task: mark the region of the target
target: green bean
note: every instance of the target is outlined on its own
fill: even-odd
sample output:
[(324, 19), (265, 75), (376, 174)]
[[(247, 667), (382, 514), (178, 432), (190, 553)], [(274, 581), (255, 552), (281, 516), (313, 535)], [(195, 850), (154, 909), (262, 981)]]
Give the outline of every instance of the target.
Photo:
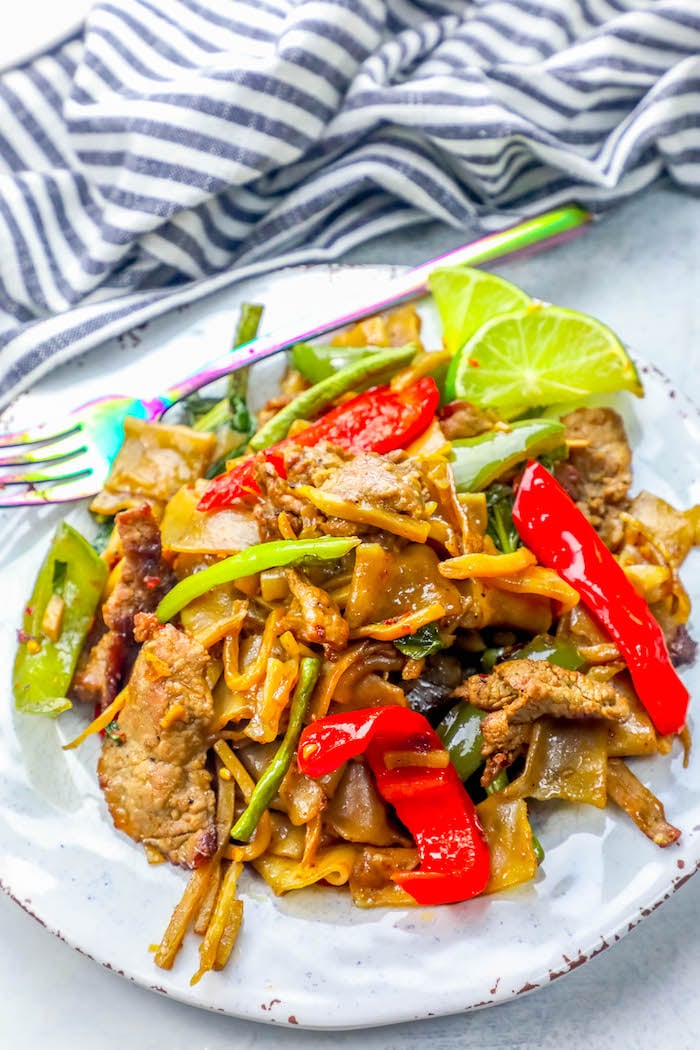
[(258, 430), (249, 443), (252, 450), (259, 451), (285, 438), (293, 421), (311, 419), (325, 410), (341, 395), (362, 386), (369, 386), (373, 380), (387, 377), (411, 360), (417, 351), (415, 346), (409, 345), (402, 348), (393, 348), (382, 350), (351, 364), (304, 391), (278, 412)]
[(255, 830), (262, 816), (277, 793), (280, 785), (290, 766), (301, 732), (303, 719), (320, 671), (320, 662), (318, 658), (305, 657), (300, 663), (300, 677), (291, 703), (288, 726), (283, 740), (271, 761), (256, 784), (247, 807), (231, 830), (231, 839), (242, 842), (248, 842)]

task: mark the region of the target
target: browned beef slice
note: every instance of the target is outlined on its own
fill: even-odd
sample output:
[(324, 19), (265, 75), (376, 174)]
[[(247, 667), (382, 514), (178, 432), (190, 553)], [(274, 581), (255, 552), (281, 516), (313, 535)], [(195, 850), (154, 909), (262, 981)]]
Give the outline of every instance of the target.
[(81, 661), (71, 686), (71, 695), (84, 702), (99, 704), (103, 710), (114, 700), (122, 684), (127, 678), (136, 655), (133, 632), (134, 618), (138, 613), (154, 611), (162, 597), (176, 582), (167, 561), (163, 560), (159, 526), (148, 504), (118, 513), (115, 519), (124, 553), (120, 577), (114, 590), (103, 606), (102, 613), (106, 630)]
[(381, 455), (373, 453), (360, 453), (347, 460), (335, 473), (324, 481), (320, 488), (352, 503), (361, 503), (379, 509), (406, 514), (423, 519), (427, 517), (425, 505), (426, 498), (420, 473), (413, 464), (396, 462), (391, 455)]
[(118, 513), (115, 520), (119, 533), (124, 554), (119, 581), (104, 606), (103, 613), (107, 627), (131, 640), (133, 636), (134, 617), (137, 613), (154, 611), (164, 595), (174, 584), (175, 580), (169, 565), (163, 560), (159, 526), (148, 504)]
[(297, 486), (310, 485), (350, 502), (425, 519), (429, 516), (426, 507), (427, 495), (423, 487), (421, 474), (412, 463), (398, 462), (401, 454), (349, 453), (322, 443), (312, 448), (292, 446), (285, 450), (286, 479), (281, 479), (270, 465), (260, 459), (256, 465), (256, 475), (263, 497), (254, 510), (264, 539), (277, 536), (277, 515), (282, 511), (289, 515), (297, 533), (303, 526), (307, 533), (311, 524), (319, 532), (334, 535), (353, 535), (376, 531), (369, 527), (335, 518), (327, 518), (297, 492)]
[(101, 636), (95, 645), (81, 659), (71, 684), (71, 696), (79, 701), (94, 704), (99, 703), (102, 709), (108, 706), (117, 695), (125, 669), (129, 661), (129, 645), (125, 638), (114, 631), (109, 630)]
[(580, 447), (571, 447), (568, 460), (558, 465), (555, 472), (557, 478), (597, 530), (607, 546), (614, 550), (618, 548), (623, 538), (623, 526), (619, 519), (619, 512), (628, 507), (628, 494), (631, 483), (631, 453), (621, 417), (610, 408), (579, 408), (563, 418), (567, 440), (587, 442)]
[(452, 441), (458, 439), (470, 438), (492, 430), (500, 418), (497, 413), (490, 410), (482, 410), (467, 401), (458, 401), (447, 404), (439, 413), (440, 426), (447, 440)]
[(529, 736), (527, 725), (543, 715), (576, 719), (603, 718), (620, 721), (630, 713), (626, 700), (610, 683), (597, 682), (576, 671), (567, 670), (544, 661), (512, 660), (497, 665), (490, 675), (473, 675), (456, 691), (456, 695), (489, 712), (482, 722), (483, 747), (482, 754), (488, 759), (484, 782), (489, 784), (499, 770), (511, 764), (527, 743)]
[(298, 638), (312, 644), (321, 644), (332, 650), (342, 649), (348, 644), (349, 628), (336, 603), (324, 590), (311, 584), (293, 569), (286, 572), (290, 590), (295, 600), (289, 610), (288, 619)]
[(206, 650), (189, 636), (170, 625), (158, 627), (152, 617), (136, 617), (149, 637), (138, 654), (129, 684), (128, 698), (117, 720), (125, 742), (120, 745), (106, 737), (98, 766), (100, 783), (116, 827), (174, 863), (192, 869), (216, 851), (215, 801), (210, 774), (205, 766), (213, 708), (212, 696), (203, 673), (208, 660)]

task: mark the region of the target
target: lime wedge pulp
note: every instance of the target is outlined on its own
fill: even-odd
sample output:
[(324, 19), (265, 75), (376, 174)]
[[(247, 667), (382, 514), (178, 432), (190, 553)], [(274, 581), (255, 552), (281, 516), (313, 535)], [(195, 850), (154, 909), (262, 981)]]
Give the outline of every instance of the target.
[(526, 308), (495, 317), (483, 325), (456, 354), (452, 362), (454, 397), (499, 410), (506, 418), (513, 418), (529, 408), (577, 400), (590, 395), (626, 390), (642, 397), (642, 386), (635, 366), (622, 344), (609, 328), (592, 317), (564, 308), (533, 303)]
[[(467, 267), (452, 267), (432, 271), (428, 283), (441, 319), (445, 348), (454, 354), (488, 321), (498, 315), (526, 307), (531, 301), (527, 294), (504, 279), (487, 272)], [(452, 378), (449, 372), (446, 384), (446, 393), (448, 400), (453, 399)]]

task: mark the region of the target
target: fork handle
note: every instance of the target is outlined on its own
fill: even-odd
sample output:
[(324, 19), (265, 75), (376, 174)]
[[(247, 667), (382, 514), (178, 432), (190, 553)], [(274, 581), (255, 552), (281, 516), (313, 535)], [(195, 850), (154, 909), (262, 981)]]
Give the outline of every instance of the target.
[(580, 229), (593, 219), (591, 213), (576, 205), (569, 205), (544, 213), (502, 231), (488, 235), (433, 259), (381, 283), (381, 295), (370, 302), (365, 298), (341, 315), (325, 316), (320, 321), (307, 319), (296, 325), (264, 334), (211, 361), (195, 374), (170, 387), (157, 401), (162, 403), (161, 412), (202, 387), (240, 368), (260, 361), (283, 350), (296, 343), (312, 339), (386, 309), (425, 295), (428, 290), (427, 281), (431, 272), (439, 267), (463, 264), (477, 265), (529, 248), (551, 244)]

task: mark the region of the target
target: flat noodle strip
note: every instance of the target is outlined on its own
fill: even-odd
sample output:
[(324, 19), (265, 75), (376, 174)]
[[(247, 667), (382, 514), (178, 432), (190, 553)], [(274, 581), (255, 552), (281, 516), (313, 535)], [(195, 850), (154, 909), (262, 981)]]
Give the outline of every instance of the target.
[(322, 834), (322, 814), (318, 812), (305, 826), (305, 839), (304, 852), (301, 861), (302, 866), (309, 867), (314, 863), (321, 844)]
[(300, 485), (295, 487), (295, 493), (306, 499), (327, 516), (339, 518), (350, 522), (369, 525), (417, 543), (425, 543), (430, 534), (430, 521), (417, 521), (406, 515), (379, 509), (366, 504), (355, 503), (309, 485)]
[(224, 643), (224, 675), (227, 686), (233, 692), (240, 692), (251, 688), (262, 680), (265, 675), (268, 661), (271, 655), (274, 644), (278, 636), (283, 631), (282, 624), (284, 616), (284, 609), (275, 609), (269, 615), (266, 621), (258, 654), (250, 667), (245, 671), (240, 673), (236, 670), (238, 663), (238, 643), (236, 639), (235, 648)]
[(370, 638), (380, 641), (391, 641), (412, 635), (420, 628), (445, 616), (446, 610), (442, 604), (435, 602), (422, 609), (389, 620), (367, 625), (354, 629), (351, 633), (351, 638)]
[(319, 850), (313, 864), (308, 865), (279, 856), (265, 855), (252, 863), (255, 868), (278, 896), (292, 890), (307, 887), (319, 881), (324, 880), (335, 886), (344, 885), (349, 879), (358, 851), (358, 847), (347, 844), (323, 848)]
[(365, 656), (371, 648), (371, 644), (365, 641), (357, 645), (349, 648), (336, 662), (330, 665), (330, 672), (324, 670), (317, 686), (312, 704), (309, 710), (309, 720), (314, 720), (326, 716), (336, 688), (343, 675), (351, 665)]
[(560, 614), (565, 614), (578, 604), (580, 597), (577, 591), (557, 575), (555, 571), (535, 564), (517, 575), (496, 577), (489, 581), (497, 589), (518, 593), (539, 595), (557, 601), (560, 605)]
[(256, 859), (266, 852), (270, 844), (272, 831), (271, 819), (269, 811), (264, 811), (249, 842), (242, 846), (230, 844), (224, 848), (224, 857), (237, 862), (246, 862)]
[(518, 573), (537, 563), (535, 555), (525, 547), (520, 547), (514, 552), (503, 554), (473, 553), (441, 562), (438, 570), (444, 577), (456, 579), (506, 577), (514, 573)]
[(681, 835), (680, 830), (669, 823), (666, 819), (663, 805), (657, 797), (641, 783), (625, 762), (618, 758), (608, 759), (607, 783), (608, 796), (628, 814), (646, 836), (658, 846), (665, 847), (676, 841)]
[(215, 752), (233, 777), (240, 790), (246, 803), (250, 802), (255, 786), (255, 782), (233, 751), (222, 739), (213, 744)]
[(231, 595), (232, 585), (221, 585), (196, 599), (180, 613), (183, 627), (207, 650), (226, 637), (238, 637), (248, 611), (248, 601), (244, 599), (233, 599)]

